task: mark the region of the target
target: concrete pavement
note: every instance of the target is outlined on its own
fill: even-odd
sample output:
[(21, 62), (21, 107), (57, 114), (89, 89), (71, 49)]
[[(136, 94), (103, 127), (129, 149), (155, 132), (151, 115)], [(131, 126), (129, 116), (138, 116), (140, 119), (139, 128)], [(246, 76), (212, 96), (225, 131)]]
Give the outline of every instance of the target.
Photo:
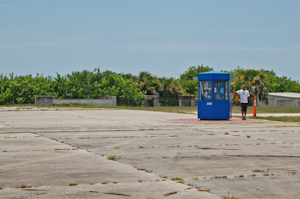
[[(194, 123), (170, 121), (172, 119), (191, 119), (196, 115), (141, 111), (119, 110), (48, 110), (30, 109), (19, 110), (1, 109), (0, 114), (0, 177), (0, 198), (157, 198), (220, 198), (224, 196), (234, 196), (240, 198), (299, 198), (300, 193), (299, 189), (300, 183), (299, 153), (300, 143), (299, 139), (300, 129), (300, 123), (288, 123), (263, 121), (243, 123)], [(115, 157), (121, 159), (114, 161), (106, 158)], [(31, 188), (17, 188), (23, 185)], [(176, 181), (171, 178), (182, 179)]]

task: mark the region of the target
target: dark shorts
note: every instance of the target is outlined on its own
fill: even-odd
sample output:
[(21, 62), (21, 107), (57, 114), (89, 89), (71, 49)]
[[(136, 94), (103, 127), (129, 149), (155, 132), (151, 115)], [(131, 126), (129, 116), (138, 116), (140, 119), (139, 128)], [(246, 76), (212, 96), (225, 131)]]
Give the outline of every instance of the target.
[(245, 111), (247, 111), (247, 107), (248, 103), (241, 103), (241, 111), (247, 112)]

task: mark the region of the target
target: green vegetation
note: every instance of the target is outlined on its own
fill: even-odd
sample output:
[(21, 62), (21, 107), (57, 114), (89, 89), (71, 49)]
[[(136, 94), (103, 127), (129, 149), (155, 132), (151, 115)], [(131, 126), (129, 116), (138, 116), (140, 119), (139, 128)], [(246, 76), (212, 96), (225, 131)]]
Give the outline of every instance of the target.
[[(133, 107), (127, 106), (129, 107), (116, 107), (118, 108), (134, 110), (138, 110), (155, 111), (163, 112), (178, 113), (197, 113), (197, 107), (172, 107), (168, 106), (154, 107)], [(264, 107), (258, 106), (257, 109), (257, 113), (300, 113), (300, 107)], [(232, 112), (235, 113), (241, 113), (241, 107), (239, 106), (232, 106)], [(253, 107), (249, 106), (246, 114), (250, 116), (253, 112)]]
[(80, 72), (73, 72), (64, 76), (58, 75), (54, 78), (49, 76), (47, 77), (40, 76), (32, 77), (32, 75), (20, 76), (14, 76), (13, 74), (9, 74), (10, 77), (2, 74), (0, 76), (0, 104), (10, 104), (14, 103), (21, 104), (28, 103), (26, 104), (34, 103), (34, 97), (37, 95), (52, 95), (56, 98), (63, 99), (95, 99), (102, 95), (112, 95), (117, 96), (119, 102), (125, 105), (136, 105), (140, 106), (145, 98), (144, 93), (140, 91), (139, 85), (131, 79), (123, 79), (121, 74), (117, 74), (110, 71), (100, 72), (100, 69), (95, 69), (93, 73), (85, 70)]
[(118, 157), (115, 155), (111, 155), (106, 158), (109, 160), (111, 160), (116, 161), (122, 158), (120, 156)]
[[(231, 85), (233, 89), (233, 90), (237, 90), (241, 89), (242, 85), (246, 85), (247, 88), (250, 92), (251, 97), (250, 100), (250, 104), (253, 104), (254, 98), (255, 97), (257, 97), (257, 100), (261, 101), (268, 102), (267, 97), (268, 93), (268, 89), (267, 81), (266, 81), (268, 78), (267, 73), (268, 75), (269, 71), (259, 70), (248, 69), (244, 69), (239, 67), (236, 67), (238, 68), (230, 71), (225, 71), (232, 74), (232, 78)], [(234, 95), (233, 94), (232, 99), (235, 104), (238, 104), (239, 99), (239, 95)]]
[[(273, 107), (261, 106), (257, 106), (257, 111), (258, 115), (260, 113), (300, 113), (300, 107)], [(233, 106), (232, 108), (232, 112), (235, 113), (241, 113), (241, 109), (240, 106)], [(247, 113), (247, 115), (249, 115), (253, 113), (253, 108), (252, 106), (248, 106)]]
[(268, 117), (249, 117), (251, 118), (258, 119), (262, 119), (275, 121), (290, 122), (300, 122), (300, 116), (286, 116), (276, 117), (270, 116)]
[(213, 68), (211, 68), (208, 66), (198, 65), (197, 67), (195, 66), (189, 67), (187, 71), (180, 75), (180, 77), (179, 81), (183, 88), (186, 95), (193, 95), (197, 96), (198, 94), (198, 81), (194, 79), (197, 75), (199, 73), (213, 71)]
[(15, 187), (18, 188), (32, 188), (32, 186), (30, 185), (24, 185), (24, 184), (20, 186)]
[(176, 181), (178, 180), (179, 181), (185, 180), (183, 178), (177, 177), (173, 177), (175, 178), (171, 178), (171, 180)]
[[(158, 77), (148, 72), (140, 72), (139, 75), (126, 74), (109, 71), (100, 72), (98, 67), (92, 72), (86, 70), (73, 72), (64, 76), (57, 73), (56, 77), (46, 76), (37, 74), (34, 78), (32, 75), (20, 76), (16, 76), (12, 73), (8, 75), (4, 74), (0, 74), (0, 105), (17, 104), (33, 104), (35, 95), (51, 95), (58, 99), (95, 99), (99, 96), (111, 95), (117, 96), (118, 104), (128, 106), (140, 106), (145, 98), (145, 95), (159, 95), (162, 106), (178, 106), (178, 97), (181, 95), (198, 95), (198, 82), (196, 78), (198, 73), (212, 71), (213, 67), (199, 65), (190, 67), (181, 75), (179, 79), (162, 77)], [(225, 71), (232, 74), (232, 80), (231, 85), (234, 90), (239, 90), (244, 83), (250, 91), (251, 95), (251, 101), (252, 103), (255, 95), (259, 100), (266, 101), (268, 92), (295, 92), (300, 93), (300, 83), (284, 76), (279, 78), (274, 71), (246, 69), (238, 67), (235, 70)], [(233, 102), (238, 103), (239, 96), (232, 96)]]

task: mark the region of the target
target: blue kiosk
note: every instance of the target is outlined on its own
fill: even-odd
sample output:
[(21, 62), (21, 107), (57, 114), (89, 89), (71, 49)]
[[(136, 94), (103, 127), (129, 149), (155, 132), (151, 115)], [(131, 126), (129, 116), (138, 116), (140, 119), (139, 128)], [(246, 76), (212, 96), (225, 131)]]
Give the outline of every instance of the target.
[(199, 98), (198, 105), (198, 118), (202, 120), (227, 120), (231, 118), (232, 108), (232, 104), (230, 96), (230, 89), (232, 76), (229, 73), (212, 71), (210, 72), (198, 73)]

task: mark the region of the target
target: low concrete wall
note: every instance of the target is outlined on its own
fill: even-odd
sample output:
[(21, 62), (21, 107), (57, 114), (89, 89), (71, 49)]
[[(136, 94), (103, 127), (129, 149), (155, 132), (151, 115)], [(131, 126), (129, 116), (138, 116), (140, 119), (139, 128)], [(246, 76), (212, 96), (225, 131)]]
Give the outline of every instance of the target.
[(59, 105), (64, 103), (67, 104), (76, 103), (87, 104), (91, 104), (101, 106), (117, 106), (117, 104), (116, 99), (54, 99), (53, 102), (53, 104)]
[(142, 105), (145, 107), (152, 107), (152, 106), (154, 107), (161, 106), (161, 103), (159, 101), (159, 96), (157, 95), (146, 95), (146, 99), (144, 100)]
[(54, 96), (35, 96), (35, 105), (42, 105), (44, 106), (53, 105)]
[(199, 100), (195, 99), (195, 96), (179, 96), (179, 107), (190, 106), (197, 106), (197, 101)]
[(54, 99), (54, 96), (35, 96), (35, 104), (38, 105), (59, 105), (64, 103), (67, 104), (75, 103), (88, 104), (92, 104), (100, 106), (117, 106), (117, 100), (115, 96), (104, 96), (98, 97), (101, 99)]

